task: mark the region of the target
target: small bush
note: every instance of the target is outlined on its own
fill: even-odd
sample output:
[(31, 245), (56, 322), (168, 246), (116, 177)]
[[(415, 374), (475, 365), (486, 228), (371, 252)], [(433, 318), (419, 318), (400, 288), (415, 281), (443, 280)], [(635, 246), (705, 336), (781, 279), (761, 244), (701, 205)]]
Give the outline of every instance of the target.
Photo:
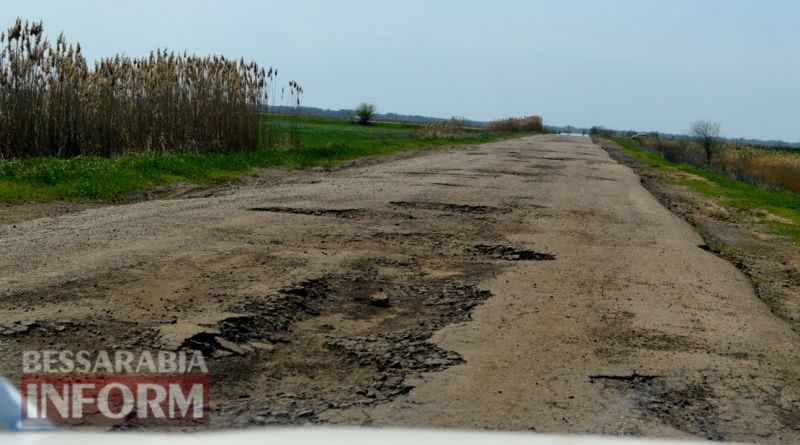
[(374, 104), (365, 103), (361, 103), (355, 110), (355, 115), (357, 122), (361, 125), (369, 125), (371, 122), (375, 114), (377, 109)]
[(706, 156), (706, 163), (710, 164), (714, 155), (719, 147), (720, 125), (718, 123), (702, 120), (691, 123), (690, 135), (702, 145)]

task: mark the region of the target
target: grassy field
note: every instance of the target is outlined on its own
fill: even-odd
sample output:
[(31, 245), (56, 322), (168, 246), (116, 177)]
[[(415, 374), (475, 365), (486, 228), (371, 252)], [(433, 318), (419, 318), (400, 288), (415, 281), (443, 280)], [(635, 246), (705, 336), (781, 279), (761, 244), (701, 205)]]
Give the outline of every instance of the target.
[(621, 138), (612, 138), (612, 140), (624, 148), (627, 153), (651, 166), (669, 173), (674, 183), (685, 186), (698, 193), (711, 199), (719, 205), (734, 209), (747, 220), (761, 226), (771, 233), (789, 237), (796, 243), (800, 243), (800, 195), (791, 192), (776, 190), (738, 180), (732, 179), (706, 169), (683, 163), (672, 162), (666, 159), (658, 152), (645, 150), (639, 147), (635, 141)]
[[(132, 192), (147, 189), (159, 184), (182, 181), (197, 183), (210, 183), (227, 181), (250, 173), (254, 167), (280, 166), (290, 168), (303, 168), (366, 156), (384, 154), (403, 149), (426, 146), (487, 142), (511, 136), (506, 133), (485, 133), (475, 130), (468, 130), (462, 135), (450, 137), (428, 138), (419, 137), (420, 125), (401, 123), (378, 123), (368, 126), (361, 126), (342, 120), (313, 117), (302, 117), (298, 127), (302, 146), (298, 149), (269, 148), (265, 146), (253, 151), (185, 153), (140, 152), (111, 157), (82, 156), (66, 159), (39, 157), (22, 159), (0, 160), (0, 202), (39, 201), (43, 200), (116, 199)], [(290, 127), (290, 118), (286, 116), (271, 116), (273, 126), (280, 137), (283, 127)]]

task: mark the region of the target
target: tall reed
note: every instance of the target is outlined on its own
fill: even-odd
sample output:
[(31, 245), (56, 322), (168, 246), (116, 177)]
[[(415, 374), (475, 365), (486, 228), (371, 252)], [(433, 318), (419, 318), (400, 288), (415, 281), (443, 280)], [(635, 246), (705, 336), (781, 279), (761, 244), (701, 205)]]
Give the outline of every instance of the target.
[(27, 23), (17, 19), (13, 26), (0, 35), (0, 158), (49, 155), (66, 157), (80, 155), (112, 155), (134, 151), (155, 150), (187, 150), (200, 151), (256, 149), (264, 127), (259, 115), (259, 104), (268, 102), (268, 93), (278, 71), (264, 68), (253, 62), (231, 60), (221, 56), (200, 57), (158, 49), (146, 57), (115, 56), (98, 60), (92, 67), (88, 64), (79, 44), (71, 45), (60, 34), (53, 46), (45, 36), (42, 22)]
[(511, 118), (500, 120), (491, 121), (484, 125), (484, 129), (488, 131), (519, 132), (544, 132), (542, 116), (529, 116), (522, 118)]

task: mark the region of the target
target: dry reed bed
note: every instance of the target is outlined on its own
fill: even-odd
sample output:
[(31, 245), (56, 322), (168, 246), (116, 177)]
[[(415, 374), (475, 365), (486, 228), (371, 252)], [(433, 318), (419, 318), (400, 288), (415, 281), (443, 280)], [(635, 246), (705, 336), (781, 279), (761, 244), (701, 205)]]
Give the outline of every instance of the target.
[(753, 147), (729, 148), (722, 150), (714, 161), (718, 169), (735, 178), (745, 180), (752, 179), (789, 190), (796, 193), (800, 193), (800, 153), (792, 153), (781, 150), (773, 150)]
[(522, 118), (512, 118), (488, 122), (483, 128), (488, 131), (505, 132), (540, 132), (544, 131), (542, 117), (538, 116), (530, 116)]
[(661, 153), (666, 159), (675, 162), (681, 162), (700, 167), (709, 168), (728, 177), (756, 184), (788, 190), (800, 194), (800, 152), (742, 145), (731, 143), (720, 143), (714, 150), (710, 165), (706, 160), (704, 151), (699, 143), (688, 138), (672, 139), (660, 138), (654, 134), (639, 138), (640, 145), (647, 149)]
[[(65, 157), (79, 155), (112, 155), (134, 151), (192, 150), (197, 151), (256, 149), (264, 126), (259, 118), (258, 105), (267, 101), (268, 92), (277, 72), (243, 60), (235, 61), (219, 56), (201, 57), (158, 50), (143, 58), (119, 56), (99, 60), (93, 67), (87, 63), (79, 44), (69, 45), (61, 34), (53, 46), (45, 36), (42, 23), (24, 23), (19, 19), (6, 33), (0, 33), (0, 158), (48, 155)], [(299, 87), (294, 83), (290, 84), (291, 94), (299, 93)]]
[(420, 129), (418, 133), (418, 137), (427, 138), (451, 137), (463, 134), (466, 132), (465, 127), (465, 120), (462, 118), (451, 118), (451, 119), (424, 124)]

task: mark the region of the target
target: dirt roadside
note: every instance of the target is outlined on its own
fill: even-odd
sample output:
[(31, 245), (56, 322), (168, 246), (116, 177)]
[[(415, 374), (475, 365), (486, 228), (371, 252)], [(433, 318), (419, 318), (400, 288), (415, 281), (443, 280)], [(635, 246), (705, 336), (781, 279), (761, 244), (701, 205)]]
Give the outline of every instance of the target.
[(329, 171), (295, 172), (207, 196), (142, 202), (0, 225), (0, 335), (0, 372), (13, 379), (19, 375), (22, 349), (201, 348), (211, 357), (212, 428), (313, 423), (506, 429), (570, 433), (599, 433), (791, 443), (800, 439), (800, 337), (757, 298), (747, 278), (729, 263), (698, 247), (704, 240), (642, 187), (638, 177), (585, 138), (539, 136), (458, 149), (426, 152), (413, 156)]

